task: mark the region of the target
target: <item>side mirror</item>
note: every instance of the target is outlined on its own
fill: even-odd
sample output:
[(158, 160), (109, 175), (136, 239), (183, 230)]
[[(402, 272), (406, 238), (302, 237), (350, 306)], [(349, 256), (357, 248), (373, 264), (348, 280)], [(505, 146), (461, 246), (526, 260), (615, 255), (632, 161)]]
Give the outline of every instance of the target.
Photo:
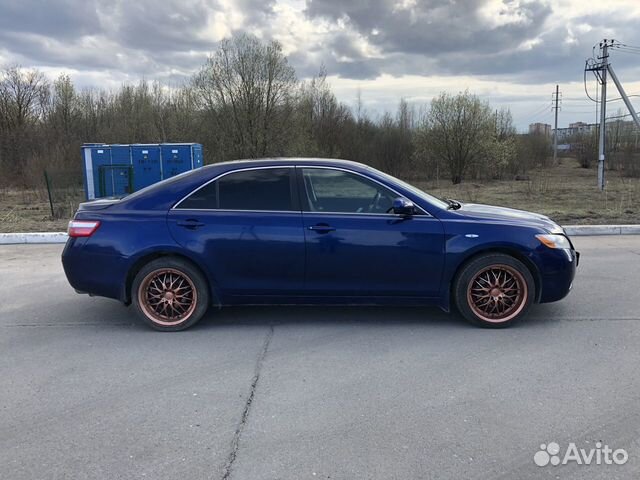
[(394, 199), (392, 208), (394, 214), (406, 216), (410, 216), (414, 214), (415, 208), (414, 203), (407, 199), (403, 197), (399, 197)]

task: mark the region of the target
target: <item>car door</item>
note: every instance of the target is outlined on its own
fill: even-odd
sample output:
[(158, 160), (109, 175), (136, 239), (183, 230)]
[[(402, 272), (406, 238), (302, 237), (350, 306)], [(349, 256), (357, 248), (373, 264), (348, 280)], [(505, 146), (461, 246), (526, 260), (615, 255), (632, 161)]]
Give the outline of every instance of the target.
[(303, 212), (303, 219), (306, 247), (305, 289), (308, 295), (375, 297), (395, 296), (410, 297), (434, 297), (439, 294), (444, 258), (444, 234), (441, 222), (422, 210), (407, 218), (391, 213), (393, 199), (402, 196), (390, 188), (361, 174), (333, 167), (298, 167), (298, 182)]
[(203, 261), (223, 294), (234, 296), (287, 295), (300, 294), (303, 288), (304, 266), (304, 236), (293, 167), (278, 166), (241, 169), (224, 174), (206, 184), (178, 203), (168, 214), (168, 225), (175, 240)]

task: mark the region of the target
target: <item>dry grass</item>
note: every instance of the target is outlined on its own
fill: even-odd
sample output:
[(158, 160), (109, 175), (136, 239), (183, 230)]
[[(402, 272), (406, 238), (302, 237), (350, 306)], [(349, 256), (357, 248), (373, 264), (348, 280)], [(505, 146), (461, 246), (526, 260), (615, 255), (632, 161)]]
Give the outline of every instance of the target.
[(453, 198), (461, 201), (505, 206), (537, 212), (545, 214), (562, 224), (640, 224), (640, 178), (624, 178), (616, 171), (607, 171), (607, 187), (605, 192), (600, 192), (596, 187), (597, 176), (596, 169), (582, 169), (574, 158), (562, 158), (558, 165), (544, 170), (535, 170), (528, 173), (529, 181), (504, 181), (472, 182), (453, 185), (447, 180), (437, 182), (414, 182), (419, 187), (436, 196)]
[[(453, 186), (447, 179), (437, 182), (412, 182), (435, 196), (454, 198), (462, 201), (506, 206), (539, 212), (550, 216), (562, 224), (605, 224), (609, 223), (640, 224), (640, 178), (623, 178), (616, 172), (607, 172), (607, 190), (603, 193), (596, 188), (596, 169), (581, 169), (576, 160), (571, 158), (563, 158), (557, 166), (529, 172), (530, 181), (506, 181), (468, 182)], [(52, 219), (46, 192), (29, 190), (0, 189), (0, 232), (65, 231), (69, 218)]]
[(1, 189), (0, 192), (0, 232), (6, 232), (65, 231), (69, 218), (54, 219), (51, 215), (50, 206), (45, 192), (34, 190)]

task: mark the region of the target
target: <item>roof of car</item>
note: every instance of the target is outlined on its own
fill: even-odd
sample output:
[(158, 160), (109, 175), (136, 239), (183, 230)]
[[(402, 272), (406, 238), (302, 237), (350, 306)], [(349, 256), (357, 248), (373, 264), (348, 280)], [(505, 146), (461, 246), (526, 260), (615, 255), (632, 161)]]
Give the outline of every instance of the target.
[(277, 165), (308, 164), (321, 165), (346, 166), (368, 168), (365, 164), (353, 161), (340, 159), (328, 158), (298, 157), (274, 157), (272, 158), (248, 159), (234, 160), (211, 164), (211, 166), (218, 166), (251, 165), (262, 165), (266, 166)]
[(161, 206), (156, 199), (156, 195), (163, 195), (169, 188), (179, 196), (183, 195), (194, 189), (204, 181), (208, 181), (217, 176), (240, 169), (247, 169), (263, 167), (305, 165), (333, 167), (341, 167), (356, 171), (363, 172), (371, 168), (361, 163), (345, 160), (337, 159), (290, 157), (280, 157), (278, 158), (248, 159), (229, 161), (211, 164), (191, 170), (157, 183), (133, 193), (125, 198), (130, 202), (134, 201), (138, 202), (147, 198), (154, 198), (152, 204)]

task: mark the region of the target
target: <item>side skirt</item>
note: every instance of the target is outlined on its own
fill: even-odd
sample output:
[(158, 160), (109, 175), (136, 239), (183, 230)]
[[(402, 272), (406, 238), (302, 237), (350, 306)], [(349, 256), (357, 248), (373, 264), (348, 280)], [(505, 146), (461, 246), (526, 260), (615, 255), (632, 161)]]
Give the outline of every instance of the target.
[(262, 296), (244, 295), (227, 296), (222, 300), (222, 305), (272, 305), (329, 306), (395, 306), (439, 306), (444, 309), (442, 306), (442, 299), (438, 297), (410, 297), (388, 296), (381, 297), (361, 296), (336, 297), (316, 296), (274, 296), (266, 295)]

